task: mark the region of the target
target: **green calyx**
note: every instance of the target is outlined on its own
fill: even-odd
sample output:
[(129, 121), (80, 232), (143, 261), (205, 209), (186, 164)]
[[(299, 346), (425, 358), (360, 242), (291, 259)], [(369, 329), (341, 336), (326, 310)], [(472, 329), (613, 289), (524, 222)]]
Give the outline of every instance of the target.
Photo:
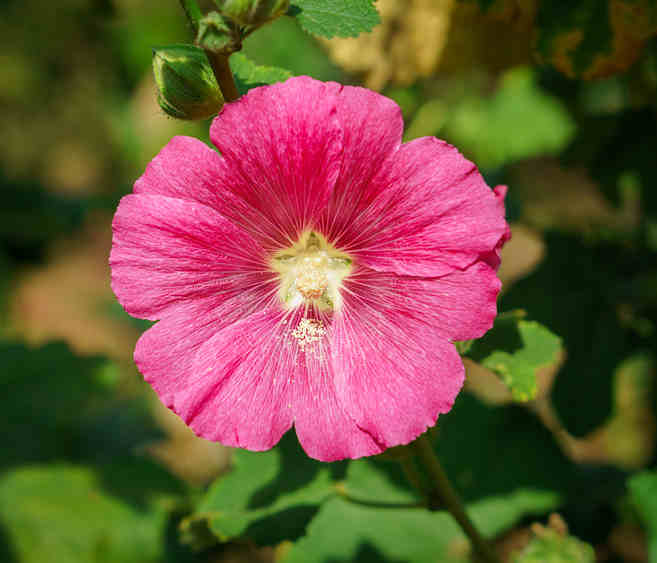
[(284, 14), (288, 11), (290, 4), (289, 0), (215, 0), (216, 3), (222, 15), (242, 26), (259, 26)]
[(218, 12), (208, 12), (199, 22), (198, 30), (196, 40), (196, 44), (207, 51), (221, 55), (228, 56), (237, 51), (241, 50), (241, 46), (242, 35), (238, 25)]
[(165, 113), (175, 118), (189, 120), (196, 120), (205, 119), (217, 114), (223, 105), (224, 100), (211, 67), (203, 50), (191, 45), (171, 45), (153, 49), (153, 70), (158, 92), (158, 103)]

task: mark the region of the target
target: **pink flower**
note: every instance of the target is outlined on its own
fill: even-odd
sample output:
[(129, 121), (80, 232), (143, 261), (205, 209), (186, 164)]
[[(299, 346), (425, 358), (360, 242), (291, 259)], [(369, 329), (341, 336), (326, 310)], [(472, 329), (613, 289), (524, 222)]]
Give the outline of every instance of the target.
[(390, 100), (369, 90), (298, 77), (281, 84), (253, 89), (238, 101), (226, 105), (213, 123), (209, 134), (222, 156), (194, 138), (176, 137), (154, 158), (130, 194), (122, 199), (113, 222), (112, 286), (122, 305), (132, 316), (159, 321), (142, 336), (135, 349), (135, 362), (162, 400), (201, 437), (252, 450), (270, 449), (293, 424), (303, 448), (310, 456), (325, 461), (376, 454), (389, 447), (409, 442), (435, 423), (438, 415), (449, 411), (464, 381), (464, 368), (452, 342), (480, 337), (492, 326), (500, 283), (496, 276), (499, 248), (508, 236), (503, 203), (504, 189), (490, 190), (474, 166), (449, 144), (432, 137), (401, 144), (403, 123), (399, 108)]

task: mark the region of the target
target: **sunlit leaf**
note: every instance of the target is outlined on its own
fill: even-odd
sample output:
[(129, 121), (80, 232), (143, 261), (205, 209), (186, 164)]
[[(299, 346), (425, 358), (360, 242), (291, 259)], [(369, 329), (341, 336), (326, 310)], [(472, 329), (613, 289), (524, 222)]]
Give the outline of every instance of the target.
[(278, 82), (284, 81), (291, 77), (292, 73), (287, 70), (275, 67), (257, 65), (247, 57), (240, 53), (235, 53), (230, 58), (230, 65), (233, 72), (238, 90), (241, 95), (245, 94), (249, 89), (259, 86), (271, 84)]
[(299, 536), (321, 502), (335, 492), (332, 474), (340, 466), (323, 464), (309, 458), (301, 450), (293, 433), (287, 435), (274, 450), (257, 453), (236, 449), (231, 472), (215, 482), (197, 508), (194, 520), (203, 519), (207, 521), (211, 531), (222, 541), (245, 535), (263, 544), (273, 544), (285, 539), (293, 539)]
[(560, 339), (545, 327), (536, 322), (525, 320), (518, 314), (499, 315), (493, 328), (481, 339), (473, 343), (467, 355), (485, 367), (495, 372), (510, 389), (514, 398), (519, 401), (527, 401), (533, 399), (537, 392), (536, 374), (538, 369), (548, 366), (556, 362), (561, 345)]
[(657, 561), (657, 471), (647, 471), (636, 475), (631, 478), (628, 483), (630, 498), (638, 513), (644, 527), (648, 535), (648, 542), (651, 561)]
[(528, 68), (520, 67), (505, 73), (496, 94), (489, 98), (474, 96), (465, 97), (461, 103), (455, 106), (441, 133), (483, 168), (494, 168), (513, 161), (539, 155), (557, 153), (568, 143), (574, 132), (574, 122), (561, 102), (541, 89), (536, 80), (536, 75)]
[(380, 22), (380, 18), (372, 0), (293, 0), (289, 14), (295, 16), (304, 30), (311, 34), (329, 38), (334, 36), (345, 37), (352, 37), (364, 32), (369, 31)]

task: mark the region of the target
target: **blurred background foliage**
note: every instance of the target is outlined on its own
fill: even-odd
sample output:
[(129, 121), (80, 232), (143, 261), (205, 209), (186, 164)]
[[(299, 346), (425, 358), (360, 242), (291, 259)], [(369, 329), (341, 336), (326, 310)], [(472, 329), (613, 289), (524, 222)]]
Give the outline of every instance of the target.
[[(533, 343), (549, 355), (524, 369), (540, 368), (533, 400), (521, 403), (490, 373), (506, 360), (475, 349), (467, 361), (469, 380), (452, 413), (441, 418), (433, 434), (438, 453), (482, 530), (493, 539), (507, 561), (545, 561), (545, 547), (559, 544), (568, 555), (554, 561), (589, 561), (593, 555), (579, 540), (561, 540), (563, 529), (529, 527), (558, 509), (573, 535), (593, 546), (598, 561), (657, 561), (657, 504), (655, 367), (657, 298), (657, 4), (652, 0), (577, 0), (567, 3), (531, 0), (377, 0), (382, 24), (355, 38), (314, 39), (291, 18), (283, 17), (245, 40), (244, 53), (253, 61), (321, 79), (369, 86), (397, 100), (404, 113), (407, 139), (432, 134), (446, 139), (479, 165), (490, 184), (508, 183), (508, 213), (514, 236), (503, 252), (501, 311), (524, 310), (529, 321), (518, 326), (519, 349), (534, 320), (550, 330)], [(466, 561), (469, 546), (448, 515), (405, 507), (420, 501), (406, 483), (399, 465), (388, 458), (326, 465), (305, 458), (292, 435), (269, 453), (235, 452), (197, 438), (160, 404), (136, 371), (131, 358), (136, 339), (149, 324), (129, 318), (111, 295), (108, 264), (112, 211), (153, 156), (176, 133), (208, 139), (208, 122), (186, 123), (167, 118), (157, 105), (150, 63), (152, 46), (189, 41), (190, 33), (176, 0), (4, 0), (0, 5), (2, 134), (0, 138), (0, 386), (5, 424), (0, 442), (0, 560), (15, 563), (287, 561)]]

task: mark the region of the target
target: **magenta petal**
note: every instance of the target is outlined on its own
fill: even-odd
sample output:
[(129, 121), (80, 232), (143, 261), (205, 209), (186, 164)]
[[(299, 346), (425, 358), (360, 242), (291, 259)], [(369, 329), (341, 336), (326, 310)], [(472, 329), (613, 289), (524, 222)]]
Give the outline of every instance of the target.
[[(143, 175), (134, 184), (134, 194), (159, 195), (195, 201), (214, 208), (220, 211), (226, 206), (221, 200), (222, 190), (222, 179), (225, 175), (224, 166), (220, 155), (202, 142), (192, 137), (178, 136), (172, 138), (147, 166)], [(225, 197), (233, 197), (229, 194)]]
[(342, 236), (354, 218), (365, 210), (378, 193), (379, 185), (372, 183), (372, 178), (379, 173), (384, 163), (400, 145), (404, 126), (400, 108), (395, 102), (373, 91), (358, 87), (345, 86), (340, 93), (338, 107), (338, 117), (344, 133), (344, 148), (342, 168), (330, 199), (328, 207), (319, 222), (318, 227), (336, 246), (340, 246)]
[(437, 328), (404, 316), (401, 310), (395, 315), (387, 315), (372, 302), (361, 300), (359, 294), (347, 294), (342, 313), (336, 316), (333, 337), (333, 361), (336, 373), (336, 387), (340, 401), (361, 428), (369, 433), (385, 448), (408, 443), (434, 424), (439, 414), (449, 412), (464, 380), (464, 367), (453, 345), (446, 340)]
[(256, 313), (225, 328), (198, 348), (191, 371), (192, 375), (173, 397), (173, 409), (199, 436), (228, 445), (259, 451), (271, 448), (292, 425), (293, 413), (291, 394), (296, 357), (296, 349), (281, 342), (281, 337), (286, 331), (284, 311), (270, 309)]
[(343, 238), (343, 249), (354, 254), (361, 263), (376, 270), (389, 271), (404, 275), (431, 277), (441, 276), (457, 268), (461, 269), (476, 261), (481, 254), (493, 250), (507, 229), (503, 211), (494, 193), (486, 184), (474, 165), (463, 157), (453, 146), (434, 138), (421, 138), (401, 146), (388, 161), (373, 182), (381, 187), (380, 194), (364, 212), (352, 222), (348, 232)]
[(445, 340), (458, 341), (479, 338), (491, 328), (497, 312), (496, 300), (502, 286), (494, 269), (484, 261), (478, 261), (464, 270), (457, 270), (439, 278), (424, 278), (400, 276), (386, 272), (380, 272), (361, 267), (349, 278), (345, 281), (345, 291), (357, 295), (360, 301), (387, 318), (407, 317), (430, 326)]
[(191, 300), (229, 296), (236, 291), (246, 291), (254, 287), (272, 284), (274, 276), (266, 270), (266, 258), (260, 246), (243, 230), (235, 226), (214, 210), (196, 202), (161, 196), (141, 195), (128, 195), (122, 199), (113, 221), (113, 242), (110, 260), (112, 275), (112, 287), (120, 302), (131, 315), (152, 320), (162, 318), (169, 306)]
[(142, 335), (136, 345), (134, 358), (140, 372), (168, 407), (172, 407), (176, 394), (180, 393), (194, 377), (193, 362), (198, 349), (222, 329), (260, 310), (267, 297), (265, 287), (258, 290), (237, 292), (229, 298), (225, 296), (189, 302), (176, 306), (169, 310), (166, 319), (159, 321)]
[[(493, 268), (497, 271), (500, 265), (501, 259), (501, 250), (503, 246), (512, 237), (511, 229), (507, 223), (506, 229), (493, 250), (482, 254), (481, 259), (488, 263)], [(504, 213), (504, 200), (509, 187), (503, 185), (499, 185), (494, 188), (494, 193), (497, 199), (497, 205), (503, 215)]]
[[(313, 344), (300, 351), (294, 378), (294, 401), (295, 429), (301, 445), (308, 455), (321, 461), (331, 461), (347, 458), (357, 458), (380, 453), (383, 449), (369, 434), (359, 427), (339, 401), (336, 394), (334, 369), (331, 361), (330, 340), (328, 336), (319, 342)], [(296, 312), (292, 328), (303, 316), (303, 312)], [(326, 327), (330, 326), (327, 320)]]
[(265, 221), (271, 230), (274, 243), (286, 244), (297, 239), (300, 232), (309, 225), (315, 223), (328, 201), (341, 167), (343, 145), (341, 127), (336, 114), (337, 97), (341, 87), (335, 83), (323, 83), (307, 77), (295, 77), (283, 83), (254, 89), (235, 102), (226, 104), (211, 126), (210, 135), (213, 143), (220, 149), (230, 171), (232, 192), (258, 212), (244, 218), (244, 222), (256, 224)]

